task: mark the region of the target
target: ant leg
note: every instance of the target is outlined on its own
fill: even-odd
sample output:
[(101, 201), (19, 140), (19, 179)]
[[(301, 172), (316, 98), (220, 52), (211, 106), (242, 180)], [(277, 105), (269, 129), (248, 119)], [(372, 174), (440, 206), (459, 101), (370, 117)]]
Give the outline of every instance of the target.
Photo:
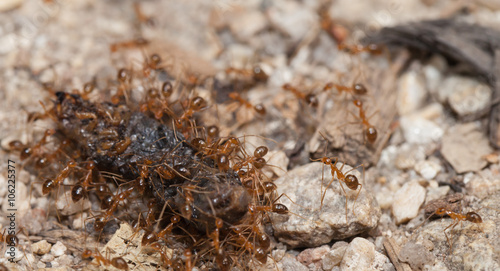
[(452, 247), (452, 243), (446, 232), (446, 230), (450, 228), (451, 227), (451, 229), (449, 230), (451, 230), (457, 225), (458, 225), (459, 220), (458, 222), (458, 220), (453, 221), (449, 226), (448, 226), (444, 229), (444, 233), (447, 239), (447, 241), (449, 245), (449, 253), (451, 254)]

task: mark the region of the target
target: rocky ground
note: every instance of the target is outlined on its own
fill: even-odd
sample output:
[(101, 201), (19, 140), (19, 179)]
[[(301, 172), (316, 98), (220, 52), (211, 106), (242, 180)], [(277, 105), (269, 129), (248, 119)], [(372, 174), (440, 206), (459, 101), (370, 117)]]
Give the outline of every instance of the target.
[[(455, 17), (462, 21), (500, 29), (500, 2), (484, 0), (474, 2), (445, 0), (375, 1), (263, 1), (218, 0), (214, 1), (140, 1), (142, 19), (134, 10), (133, 1), (51, 1), (5, 0), (0, 3), (0, 130), (2, 167), (0, 171), (1, 225), (8, 227), (7, 176), (8, 159), (20, 162), (17, 156), (6, 151), (6, 143), (14, 139), (30, 142), (52, 124), (42, 120), (29, 127), (26, 122), (27, 112), (42, 111), (39, 101), (47, 102), (51, 98), (40, 82), (54, 82), (54, 87), (67, 90), (77, 88), (96, 77), (99, 84), (106, 85), (105, 78), (114, 77), (118, 68), (142, 62), (144, 51), (126, 49), (110, 52), (111, 44), (142, 37), (150, 41), (146, 51), (159, 53), (182, 73), (187, 69), (193, 73), (224, 78), (226, 68), (248, 69), (258, 64), (269, 76), (267, 82), (254, 85), (244, 92), (250, 103), (262, 103), (268, 111), (264, 117), (222, 99), (203, 115), (205, 123), (220, 125), (222, 133), (245, 136), (248, 146), (266, 145), (271, 149), (267, 174), (275, 177), (281, 202), (290, 208), (290, 216), (270, 214), (271, 222), (265, 227), (277, 241), (270, 262), (261, 269), (297, 270), (500, 270), (499, 212), (500, 206), (500, 176), (499, 153), (488, 143), (486, 118), (467, 118), (488, 107), (492, 99), (492, 89), (478, 78), (459, 74), (443, 56), (433, 55), (421, 60), (413, 60), (402, 50), (391, 55), (386, 51), (379, 56), (366, 53), (352, 54), (338, 49), (336, 38), (352, 44), (384, 27), (411, 21)], [(39, 180), (19, 166), (16, 170), (16, 223), (24, 227), (15, 264), (8, 263), (5, 256), (0, 259), (10, 270), (63, 270), (82, 269), (88, 262), (81, 261), (81, 245), (91, 248), (101, 246), (94, 239), (78, 233), (88, 216), (85, 205), (70, 206), (62, 197), (56, 200), (38, 196)], [(321, 89), (329, 81), (348, 86), (360, 81), (367, 86), (368, 94), (360, 98), (380, 136), (374, 143), (367, 142), (351, 93), (326, 92)], [(363, 187), (354, 191), (332, 178), (331, 167), (314, 160), (325, 156), (338, 157), (342, 173), (355, 175)], [(482, 217), (482, 223), (463, 221), (454, 227), (451, 217), (428, 219), (439, 208), (445, 208), (465, 219), (466, 212), (475, 212)], [(304, 93), (315, 93), (320, 101), (317, 108), (309, 107), (302, 98), (282, 89), (284, 83), (290, 83)], [(326, 22), (323, 11), (336, 23), (330, 33), (321, 28)], [(118, 233), (129, 230), (123, 226)], [(55, 206), (58, 211), (48, 211)]]

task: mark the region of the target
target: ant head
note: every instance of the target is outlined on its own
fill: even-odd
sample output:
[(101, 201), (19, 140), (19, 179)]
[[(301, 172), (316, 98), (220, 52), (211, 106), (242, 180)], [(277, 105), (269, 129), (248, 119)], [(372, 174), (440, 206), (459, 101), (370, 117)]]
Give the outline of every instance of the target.
[(325, 164), (325, 165), (329, 165), (333, 163), (332, 162), (331, 158), (326, 157), (322, 157), (324, 158), (321, 158), (321, 162)]
[(474, 223), (482, 223), (482, 218), (479, 216), (480, 215), (474, 212), (468, 212), (466, 215), (466, 220)]
[(358, 187), (360, 185), (358, 180), (357, 177), (351, 174), (348, 174), (345, 179), (345, 183), (349, 189), (354, 190), (356, 190)]

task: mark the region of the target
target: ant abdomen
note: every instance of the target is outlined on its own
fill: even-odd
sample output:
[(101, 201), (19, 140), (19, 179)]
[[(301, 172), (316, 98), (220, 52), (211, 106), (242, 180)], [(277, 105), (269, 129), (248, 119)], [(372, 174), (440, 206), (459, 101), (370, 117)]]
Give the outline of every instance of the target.
[(367, 139), (369, 143), (373, 144), (376, 141), (378, 133), (377, 132), (376, 128), (374, 126), (370, 126), (365, 129), (365, 134)]
[(272, 205), (272, 212), (280, 214), (288, 214), (289, 210), (288, 209), (285, 205), (278, 203)]
[(360, 185), (358, 180), (356, 176), (351, 174), (350, 174), (345, 177), (345, 183), (348, 188), (352, 190), (357, 190), (358, 186)]
[(466, 220), (471, 222), (474, 223), (482, 223), (482, 219), (477, 213), (473, 212), (468, 212), (466, 215)]

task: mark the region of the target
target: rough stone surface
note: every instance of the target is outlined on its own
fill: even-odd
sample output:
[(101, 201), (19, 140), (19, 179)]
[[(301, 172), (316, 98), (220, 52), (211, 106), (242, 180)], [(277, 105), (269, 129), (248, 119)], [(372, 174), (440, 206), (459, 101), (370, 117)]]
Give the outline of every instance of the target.
[(409, 71), (402, 75), (399, 81), (398, 88), (398, 95), (396, 104), (398, 108), (398, 112), (400, 116), (406, 115), (420, 108), (425, 100), (427, 93), (425, 89), (425, 84), (422, 77), (414, 71)]
[(492, 152), (492, 150), (486, 137), (483, 132), (477, 131), (478, 127), (476, 123), (468, 123), (466, 124), (460, 124), (449, 129), (443, 137), (441, 151), (446, 160), (451, 164), (457, 173), (462, 173), (470, 171), (479, 171), (487, 165), (487, 161), (483, 157)]
[(421, 205), (425, 201), (426, 191), (418, 182), (413, 181), (408, 183), (407, 183), (396, 192), (392, 206), (392, 212), (395, 218), (397, 224), (404, 223), (417, 216)]
[(412, 242), (407, 242), (401, 249), (398, 256), (401, 261), (408, 263), (413, 270), (423, 270), (426, 264), (430, 265), (434, 262), (435, 258), (423, 245)]
[(60, 257), (58, 256), (64, 255), (67, 249), (67, 248), (62, 242), (58, 241), (57, 242), (57, 243), (52, 246), (51, 250), (51, 254), (55, 256), (56, 257)]
[(439, 125), (432, 121), (424, 118), (420, 116), (411, 114), (411, 115), (402, 117), (400, 120), (401, 127), (405, 138), (408, 143), (421, 144), (427, 144), (439, 141), (443, 135), (444, 131)]
[(438, 161), (432, 160), (424, 160), (426, 161), (422, 161), (418, 162), (415, 166), (415, 169), (420, 175), (421, 176), (427, 180), (430, 180), (434, 178), (442, 169), (442, 168)]
[[(379, 207), (372, 195), (363, 187), (356, 198), (358, 192), (350, 190), (342, 184), (347, 194), (348, 208), (346, 223), (346, 198), (337, 179), (332, 179), (330, 168), (318, 162), (313, 162), (289, 171), (287, 175), (275, 181), (278, 188), (278, 194), (284, 193), (289, 197), (282, 197), (282, 202), (287, 205), (291, 213), (287, 215), (271, 214), (271, 218), (275, 236), (282, 242), (293, 247), (307, 246), (312, 247), (327, 243), (334, 239), (339, 240), (364, 232), (376, 226), (381, 212)], [(354, 170), (349, 173), (354, 174), (363, 185), (365, 183), (360, 173)], [(327, 191), (321, 207), (321, 189)], [(343, 169), (344, 174), (353, 168), (346, 165)], [(342, 164), (338, 162), (337, 166), (341, 168)]]
[(332, 270), (335, 266), (339, 266), (344, 256), (346, 250), (349, 244), (348, 243), (343, 241), (339, 241), (334, 244), (329, 252), (324, 255), (322, 259), (322, 266), (323, 270)]
[(483, 170), (478, 174), (469, 173), (464, 176), (464, 182), (466, 185), (467, 191), (469, 191), (471, 195), (473, 195), (481, 199), (493, 194), (500, 190), (500, 168), (497, 164), (491, 167), (491, 168)]
[(499, 231), (500, 219), (498, 212), (500, 205), (498, 198), (500, 195), (498, 192), (484, 199), (478, 204), (479, 208), (465, 208), (460, 213), (465, 214), (466, 212), (473, 211), (480, 215), (483, 222), (479, 224), (472, 223), (468, 221), (464, 221), (452, 229), (447, 229), (446, 233), (452, 245), (450, 248), (444, 229), (452, 224), (453, 220), (449, 218), (440, 219), (427, 223), (417, 230), (414, 236), (417, 243), (429, 240), (434, 243), (433, 255), (445, 255), (446, 259), (445, 263), (449, 270), (499, 270), (500, 266), (500, 242), (498, 241), (500, 237)]
[(469, 77), (455, 76), (451, 76), (443, 81), (440, 89), (444, 92), (448, 102), (453, 110), (460, 116), (466, 116), (477, 112), (485, 108), (490, 103), (491, 97), (491, 90), (489, 86)]
[(329, 246), (325, 245), (320, 247), (315, 248), (307, 249), (303, 251), (297, 256), (297, 260), (306, 266), (308, 266), (313, 263), (319, 262), (324, 255), (330, 251), (330, 250)]
[(340, 267), (341, 270), (384, 270), (385, 263), (388, 261), (388, 258), (384, 255), (380, 253), (375, 250), (375, 245), (369, 241), (363, 238), (357, 237), (350, 243), (346, 250), (342, 261)]
[(90, 209), (91, 205), (91, 204), (88, 199), (84, 198), (83, 198), (77, 202), (73, 202), (71, 198), (71, 190), (68, 190), (61, 196), (57, 199), (56, 203), (56, 207), (60, 214), (65, 215), (71, 215)]
[(32, 244), (32, 248), (33, 252), (39, 255), (43, 255), (49, 252), (51, 248), (52, 245), (45, 240), (43, 240)]

